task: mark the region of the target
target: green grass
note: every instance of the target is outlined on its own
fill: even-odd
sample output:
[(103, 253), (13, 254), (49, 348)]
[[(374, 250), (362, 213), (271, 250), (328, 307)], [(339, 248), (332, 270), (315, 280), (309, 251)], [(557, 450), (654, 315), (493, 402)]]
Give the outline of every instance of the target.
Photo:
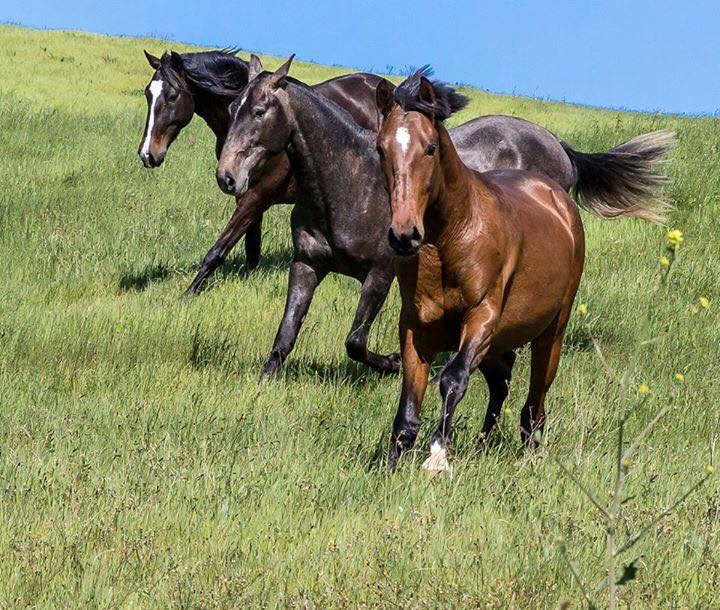
[[(621, 113), (466, 90), (473, 102), (452, 124), (482, 113), (516, 114), (546, 126), (580, 150), (603, 150), (632, 136), (669, 125), (679, 133), (667, 195), (676, 208), (669, 224), (684, 231), (685, 239), (666, 284), (659, 283), (665, 229), (630, 220), (602, 221), (584, 214), (588, 240), (586, 269), (578, 297), (590, 312), (571, 321), (558, 377), (550, 393), (548, 442), (535, 456), (521, 450), (516, 428), (528, 378), (529, 353), (521, 352), (500, 433), (486, 452), (474, 450), (487, 398), (484, 383), (476, 377), (458, 411), (452, 476), (428, 481), (420, 469), (440, 405), (436, 386), (427, 395), (418, 450), (392, 478), (383, 473), (383, 458), (399, 394), (399, 379), (380, 378), (347, 360), (342, 346), (360, 290), (354, 281), (332, 276), (320, 288), (282, 380), (260, 388), (256, 381), (282, 313), (290, 248), (287, 207), (277, 206), (266, 215), (264, 261), (257, 273), (245, 274), (241, 247), (198, 299), (178, 299), (233, 207), (214, 185), (214, 141), (199, 119), (185, 129), (160, 170), (145, 171), (135, 155), (147, 112), (141, 91), (151, 73), (140, 50), (160, 53), (171, 43), (0, 27), (0, 395), (0, 608), (21, 607), (428, 607), (555, 608), (566, 600), (581, 608), (582, 598), (557, 550), (560, 537), (588, 587), (604, 578), (605, 531), (592, 505), (554, 462), (556, 457), (606, 500), (612, 481), (617, 427), (627, 409), (638, 407), (627, 432), (634, 435), (665, 404), (676, 405), (644, 442), (630, 472), (621, 537), (647, 523), (695, 481), (709, 462), (719, 429), (720, 183), (720, 121)], [(621, 588), (620, 608), (716, 608), (720, 574), (720, 495), (715, 477), (632, 550), (642, 557), (637, 579)], [(395, 350), (398, 297), (394, 290), (372, 333), (375, 349)], [(315, 83), (345, 70), (297, 62), (292, 75)], [(623, 375), (632, 388), (646, 382), (652, 390), (645, 400), (615, 381)], [(595, 336), (611, 370), (608, 376), (591, 343)], [(703, 295), (711, 306), (693, 315), (691, 307)]]

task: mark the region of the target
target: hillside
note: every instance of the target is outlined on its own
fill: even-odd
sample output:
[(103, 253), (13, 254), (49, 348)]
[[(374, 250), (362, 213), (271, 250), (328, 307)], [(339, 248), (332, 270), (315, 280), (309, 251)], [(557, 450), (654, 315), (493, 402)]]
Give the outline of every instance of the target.
[[(558, 550), (561, 539), (582, 580), (592, 588), (605, 576), (605, 532), (597, 511), (556, 462), (569, 468), (605, 502), (612, 487), (618, 424), (630, 409), (627, 437), (634, 437), (665, 404), (674, 406), (642, 443), (631, 465), (620, 533), (623, 538), (649, 522), (700, 478), (715, 457), (720, 421), (720, 294), (720, 118), (691, 119), (609, 111), (463, 89), (473, 102), (451, 124), (482, 114), (508, 113), (541, 123), (580, 151), (603, 151), (637, 134), (669, 126), (678, 133), (666, 196), (675, 207), (667, 228), (631, 220), (603, 221), (584, 213), (588, 256), (577, 302), (587, 304), (587, 315), (572, 318), (557, 379), (548, 396), (548, 441), (534, 456), (521, 450), (516, 428), (528, 381), (529, 353), (520, 353), (500, 433), (487, 450), (475, 449), (487, 398), (484, 382), (475, 378), (457, 414), (452, 477), (428, 481), (420, 469), (440, 404), (436, 386), (428, 390), (417, 454), (392, 478), (383, 472), (383, 458), (399, 394), (399, 379), (380, 378), (347, 360), (342, 347), (358, 297), (358, 283), (335, 275), (321, 285), (282, 379), (261, 387), (256, 382), (282, 314), (291, 249), (286, 205), (267, 212), (261, 268), (248, 274), (240, 246), (197, 299), (179, 299), (235, 204), (215, 186), (212, 134), (197, 117), (183, 132), (160, 169), (144, 170), (136, 155), (147, 111), (142, 90), (152, 74), (141, 51), (191, 50), (178, 43), (1, 26), (0, 31), (0, 267), (5, 284), (0, 292), (0, 607), (216, 607), (271, 606), (556, 608), (564, 599), (581, 608), (582, 596)], [(624, 608), (715, 608), (720, 580), (720, 497), (716, 475), (649, 533), (624, 559), (639, 558), (637, 578), (621, 589)], [(372, 348), (386, 353), (396, 349), (398, 298), (395, 288), (373, 331)], [(290, 74), (312, 84), (347, 71), (296, 61)], [(665, 281), (662, 266), (668, 228), (680, 229), (685, 237)], [(270, 69), (284, 58), (262, 58)]]

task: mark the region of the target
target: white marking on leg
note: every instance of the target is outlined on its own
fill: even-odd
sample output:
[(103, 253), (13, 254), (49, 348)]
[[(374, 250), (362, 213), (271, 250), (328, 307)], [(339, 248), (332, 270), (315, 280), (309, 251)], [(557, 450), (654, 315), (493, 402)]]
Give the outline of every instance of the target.
[(403, 127), (399, 127), (396, 131), (395, 137), (397, 142), (400, 144), (403, 153), (406, 153), (409, 145), (410, 139), (410, 134), (407, 128)]
[(434, 476), (442, 472), (449, 472), (451, 469), (447, 457), (446, 448), (437, 441), (434, 441), (431, 445), (431, 450), (430, 457), (428, 457), (422, 465), (422, 468), (426, 470), (428, 476), (432, 478)]
[(149, 89), (152, 96), (150, 106), (146, 136), (141, 149), (141, 154), (146, 157), (149, 153), (150, 144), (155, 118), (155, 107), (157, 99), (162, 91), (163, 84), (163, 80), (155, 80), (150, 83)]

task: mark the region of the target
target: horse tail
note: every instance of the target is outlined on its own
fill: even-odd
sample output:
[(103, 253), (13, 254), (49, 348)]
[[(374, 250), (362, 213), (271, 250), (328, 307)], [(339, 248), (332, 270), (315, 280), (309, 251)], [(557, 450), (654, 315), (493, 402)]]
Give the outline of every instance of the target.
[(613, 218), (619, 216), (631, 216), (657, 223), (664, 223), (666, 213), (672, 208), (660, 198), (661, 187), (668, 182), (668, 177), (657, 171), (658, 166), (667, 161), (669, 154), (676, 142), (675, 133), (669, 130), (661, 130), (638, 136), (603, 153), (585, 153), (576, 151), (564, 142), (561, 143), (574, 168), (576, 179), (573, 191), (581, 206), (603, 218)]

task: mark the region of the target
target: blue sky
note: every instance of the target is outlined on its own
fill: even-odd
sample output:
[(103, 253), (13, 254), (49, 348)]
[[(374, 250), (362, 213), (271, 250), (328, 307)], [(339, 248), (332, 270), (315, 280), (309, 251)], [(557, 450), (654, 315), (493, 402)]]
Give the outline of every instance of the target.
[(390, 66), (398, 68), (432, 63), (437, 77), (447, 81), (467, 83), (493, 91), (514, 93), (609, 107), (683, 113), (716, 113), (720, 111), (720, 10), (716, 1), (677, 2), (636, 0), (518, 1), (370, 1), (366, 0), (291, 2), (268, 0), (261, 2), (234, 1), (192, 2), (186, 0), (105, 2), (82, 0), (2, 0), (0, 20), (38, 27), (79, 29), (109, 34), (152, 35), (205, 45), (232, 46), (283, 56), (295, 52), (300, 59), (383, 72)]

